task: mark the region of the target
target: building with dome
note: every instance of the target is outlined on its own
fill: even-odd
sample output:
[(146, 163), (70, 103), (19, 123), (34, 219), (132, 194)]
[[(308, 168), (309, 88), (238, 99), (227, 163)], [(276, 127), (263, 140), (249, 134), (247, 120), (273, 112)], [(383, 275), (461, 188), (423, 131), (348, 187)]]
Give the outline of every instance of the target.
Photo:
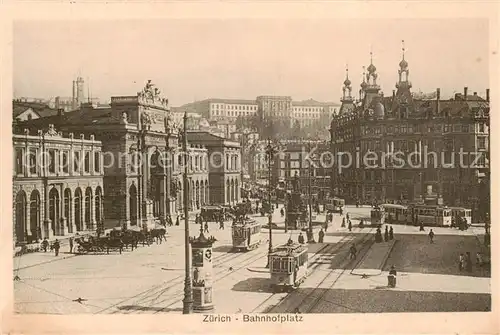
[[(469, 95), (467, 86), (462, 94), (456, 94), (452, 99), (442, 100), (439, 87), (434, 99), (414, 95), (411, 90), (412, 84), (409, 80), (410, 66), (403, 47), (402, 59), (399, 64), (398, 79), (391, 96), (384, 96), (377, 82), (378, 74), (372, 56), (369, 65), (364, 71), (358, 97), (352, 97), (352, 83), (347, 72), (339, 111), (333, 117), (330, 128), (330, 146), (336, 161), (332, 171), (332, 192), (351, 201), (376, 201), (413, 202), (433, 199), (449, 206), (456, 205), (466, 206), (481, 217), (481, 191), (489, 181), (489, 89), (486, 90), (486, 97), (481, 97), (475, 92)], [(465, 164), (458, 164), (458, 154), (460, 150), (473, 153), (464, 158)], [(450, 162), (453, 156), (457, 160), (452, 169), (442, 164)], [(399, 154), (404, 159), (401, 164), (395, 157)]]

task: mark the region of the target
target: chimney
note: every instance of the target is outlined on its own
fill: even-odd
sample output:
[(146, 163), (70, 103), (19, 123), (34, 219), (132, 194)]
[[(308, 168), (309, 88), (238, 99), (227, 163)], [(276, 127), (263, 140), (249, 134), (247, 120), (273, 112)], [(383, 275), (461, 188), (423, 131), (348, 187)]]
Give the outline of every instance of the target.
[(488, 89), (490, 88), (486, 89), (486, 101), (489, 102), (490, 102), (490, 89)]
[(440, 113), (440, 88), (437, 88), (436, 91), (436, 114), (439, 115)]
[(467, 101), (468, 87), (464, 87), (464, 98), (462, 98), (466, 101)]

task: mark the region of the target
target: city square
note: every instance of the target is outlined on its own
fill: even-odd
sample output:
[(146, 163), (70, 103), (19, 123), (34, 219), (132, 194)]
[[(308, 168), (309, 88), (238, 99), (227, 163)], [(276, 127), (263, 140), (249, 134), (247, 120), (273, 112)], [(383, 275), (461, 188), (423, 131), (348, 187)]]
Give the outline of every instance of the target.
[[(475, 47), (466, 48), (440, 20), (397, 23), (417, 27), (430, 37), (400, 29), (393, 39), (381, 33), (393, 29), (394, 22), (380, 22), (380, 30), (363, 21), (367, 35), (351, 32), (340, 38), (348, 46), (333, 57), (314, 53), (309, 41), (329, 41), (332, 27), (342, 28), (341, 23), (302, 23), (311, 29), (289, 23), (280, 28), (269, 22), (262, 27), (246, 21), (239, 27), (230, 22), (180, 22), (98, 23), (91, 27), (82, 22), (57, 23), (16, 25), (14, 45), (17, 72), (12, 103), (12, 219), (14, 310), (15, 314), (92, 315), (126, 315), (201, 314), (223, 322), (228, 315), (274, 315), (385, 313), (456, 312), (488, 312), (492, 310), (491, 230), (490, 114), (490, 90), (484, 58), (485, 42), (474, 38)], [(43, 57), (52, 57), (49, 48), (65, 56), (70, 49), (56, 41), (88, 46), (76, 58), (69, 57), (57, 81), (41, 74)], [(251, 45), (244, 42), (248, 30), (257, 34), (252, 43), (265, 50), (271, 40), (296, 61), (279, 53), (249, 60)], [(488, 25), (479, 19), (475, 25), (466, 21), (451, 25), (471, 37), (487, 35)], [(434, 55), (435, 62), (427, 62), (428, 53), (444, 43), (455, 53)], [(32, 41), (46, 41), (38, 57), (32, 58)], [(151, 58), (141, 62), (142, 52), (127, 47), (139, 43)], [(205, 43), (211, 44), (206, 57), (195, 51)], [(87, 37), (76, 44), (72, 29)], [(191, 37), (181, 40), (174, 27)], [(234, 52), (225, 53), (229, 42), (234, 44)]]

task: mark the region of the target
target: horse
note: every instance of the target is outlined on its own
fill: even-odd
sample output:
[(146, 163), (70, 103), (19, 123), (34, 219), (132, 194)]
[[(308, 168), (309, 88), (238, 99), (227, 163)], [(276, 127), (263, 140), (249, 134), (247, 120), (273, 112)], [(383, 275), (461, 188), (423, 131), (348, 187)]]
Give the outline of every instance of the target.
[(164, 239), (166, 243), (166, 229), (164, 228), (154, 228), (156, 229), (152, 229), (149, 233), (149, 235), (154, 241), (155, 239), (157, 244), (161, 244)]

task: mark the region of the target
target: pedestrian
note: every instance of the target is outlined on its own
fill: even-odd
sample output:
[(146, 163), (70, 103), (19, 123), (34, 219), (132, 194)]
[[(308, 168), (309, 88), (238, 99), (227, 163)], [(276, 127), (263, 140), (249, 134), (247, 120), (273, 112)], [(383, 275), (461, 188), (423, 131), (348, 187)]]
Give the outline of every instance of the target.
[(389, 239), (392, 240), (394, 239), (394, 234), (392, 226), (391, 226), (389, 230)]
[(205, 222), (204, 228), (204, 232), (209, 233), (209, 229), (208, 222)]
[(363, 228), (364, 226), (364, 221), (365, 220), (361, 219), (359, 225), (360, 228)]
[(319, 243), (323, 243), (325, 233), (322, 228), (319, 233), (319, 240), (318, 238)]
[(470, 252), (466, 252), (465, 263), (466, 261), (466, 268), (467, 272), (472, 272), (472, 264)]
[(420, 225), (420, 231), (425, 231), (424, 228), (423, 222), (421, 220)]
[(283, 207), (280, 211), (281, 217), (285, 216), (284, 215), (284, 211)]
[(349, 213), (346, 213), (346, 219), (349, 220), (350, 218)]
[(220, 217), (219, 222), (219, 229), (225, 230), (224, 229), (224, 222), (222, 218), (223, 217)]
[(350, 259), (356, 259), (357, 250), (355, 244), (352, 244), (351, 248), (350, 246)]
[(431, 229), (428, 235), (430, 240), (430, 243), (435, 243), (433, 242), (434, 234), (434, 233), (432, 229)]
[(46, 252), (49, 245), (47, 238), (44, 238), (41, 244), (42, 245), (42, 249), (45, 253)]
[(465, 257), (464, 256), (462, 252), (459, 256), (459, 271), (461, 272), (464, 268)]
[(476, 265), (480, 267), (483, 265), (483, 260), (482, 256), (480, 252), (477, 252), (476, 255)]
[(388, 242), (389, 239), (389, 235), (388, 226), (385, 227), (384, 237), (384, 241), (387, 242)]
[(303, 244), (305, 243), (304, 237), (302, 233), (303, 232), (301, 232), (298, 237), (298, 243)]
[(53, 247), (55, 251), (55, 256), (58, 256), (60, 247), (60, 242), (58, 240), (57, 238), (53, 244)]
[(180, 224), (179, 214), (176, 218), (176, 226), (179, 226)]
[(344, 228), (345, 228), (345, 216), (342, 220), (342, 222), (341, 227)]
[(396, 280), (397, 272), (394, 265), (392, 265), (390, 271), (389, 270), (388, 281), (388, 286), (394, 288), (396, 285)]
[(351, 233), (352, 230), (352, 224), (350, 219), (348, 222), (348, 228)]
[(72, 253), (73, 251), (73, 237), (70, 237), (69, 240), (69, 252)]

